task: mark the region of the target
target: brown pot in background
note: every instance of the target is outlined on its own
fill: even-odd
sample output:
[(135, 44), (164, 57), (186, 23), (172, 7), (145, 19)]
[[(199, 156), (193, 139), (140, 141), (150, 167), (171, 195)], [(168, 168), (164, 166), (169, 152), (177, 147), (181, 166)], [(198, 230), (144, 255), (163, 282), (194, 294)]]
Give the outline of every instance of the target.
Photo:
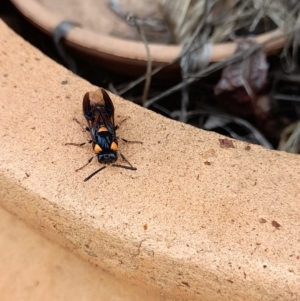
[[(122, 74), (138, 76), (145, 73), (147, 61), (147, 54), (145, 49), (145, 45), (141, 42), (123, 39), (99, 33), (94, 32), (88, 29), (77, 27), (73, 27), (65, 37), (65, 43), (71, 50), (84, 59), (112, 71)], [(35, 0), (10, 0), (24, 17), (30, 21), (35, 26), (50, 36), (54, 29), (64, 20), (60, 17), (48, 10)], [(178, 57), (181, 51), (181, 45), (167, 45), (150, 43), (149, 48), (152, 60), (152, 66), (155, 67), (159, 65), (169, 63)], [(232, 42), (217, 44), (213, 46), (210, 62), (215, 62), (223, 60), (233, 54), (236, 48), (236, 43)], [(267, 53), (272, 53), (282, 48), (284, 41), (282, 37), (264, 47)], [(273, 37), (282, 35), (282, 31), (278, 29), (258, 36), (256, 39), (259, 44)], [(179, 64), (174, 64), (167, 67), (163, 74), (164, 78), (169, 76), (173, 77), (175, 73), (179, 74)], [(100, 18), (109, 18), (104, 13)]]

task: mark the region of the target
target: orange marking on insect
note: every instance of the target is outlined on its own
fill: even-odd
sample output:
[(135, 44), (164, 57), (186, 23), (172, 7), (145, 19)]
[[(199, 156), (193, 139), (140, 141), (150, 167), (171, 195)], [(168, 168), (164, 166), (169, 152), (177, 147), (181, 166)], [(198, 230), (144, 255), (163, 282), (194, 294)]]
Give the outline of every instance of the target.
[(98, 154), (102, 151), (102, 149), (97, 143), (94, 147), (94, 151), (97, 155)]
[(118, 147), (117, 143), (113, 142), (112, 141), (110, 148), (112, 150), (117, 151)]
[(105, 126), (101, 126), (98, 131), (99, 132), (104, 132), (109, 130), (105, 127)]

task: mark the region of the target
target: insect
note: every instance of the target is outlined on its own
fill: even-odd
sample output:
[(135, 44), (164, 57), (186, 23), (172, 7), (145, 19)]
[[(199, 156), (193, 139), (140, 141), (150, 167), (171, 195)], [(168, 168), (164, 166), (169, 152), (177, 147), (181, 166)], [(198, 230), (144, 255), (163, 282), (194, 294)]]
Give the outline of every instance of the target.
[[(118, 138), (116, 135), (116, 131), (120, 126), (115, 126), (114, 119), (114, 106), (110, 97), (104, 89), (100, 88), (94, 92), (88, 92), (84, 95), (83, 102), (83, 113), (88, 125), (87, 127), (83, 126), (85, 130), (89, 131), (91, 139), (83, 143), (66, 143), (66, 145), (83, 146), (88, 143), (91, 143), (95, 154), (90, 158), (86, 164), (76, 170), (77, 172), (92, 162), (93, 158), (97, 157), (99, 164), (106, 164), (100, 168), (83, 180), (87, 181), (109, 165), (126, 169), (136, 170), (118, 149)], [(118, 160), (118, 153), (121, 157), (129, 166), (114, 163)], [(121, 138), (124, 142), (137, 143), (143, 143), (139, 141), (131, 141)], [(80, 124), (78, 120), (74, 118), (75, 121)], [(121, 123), (125, 121), (125, 118)]]

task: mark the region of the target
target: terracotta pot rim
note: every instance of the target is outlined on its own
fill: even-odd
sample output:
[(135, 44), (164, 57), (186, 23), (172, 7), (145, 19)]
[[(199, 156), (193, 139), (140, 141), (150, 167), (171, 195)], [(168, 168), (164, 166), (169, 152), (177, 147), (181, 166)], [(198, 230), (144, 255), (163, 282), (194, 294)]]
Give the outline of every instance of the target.
[[(140, 42), (122, 39), (90, 31), (86, 29), (78, 27), (73, 27), (65, 37), (66, 44), (72, 48), (80, 51), (86, 54), (116, 61), (128, 61), (135, 65), (144, 65), (147, 61), (147, 56), (144, 44)], [(44, 8), (41, 4), (34, 0), (11, 0), (15, 6), (28, 20), (47, 34), (51, 36), (54, 29), (59, 24), (65, 20)], [(170, 45), (156, 44), (150, 43), (149, 47), (152, 61), (154, 65), (169, 63), (178, 57), (181, 51), (181, 45)], [(273, 37), (279, 37), (275, 41), (265, 46), (265, 50), (268, 54), (279, 50), (283, 47), (285, 40), (282, 36), (283, 30), (277, 29), (260, 35), (256, 39), (258, 43), (264, 42)], [(233, 54), (236, 48), (236, 43), (232, 42), (213, 44), (210, 62), (215, 62), (223, 60)]]

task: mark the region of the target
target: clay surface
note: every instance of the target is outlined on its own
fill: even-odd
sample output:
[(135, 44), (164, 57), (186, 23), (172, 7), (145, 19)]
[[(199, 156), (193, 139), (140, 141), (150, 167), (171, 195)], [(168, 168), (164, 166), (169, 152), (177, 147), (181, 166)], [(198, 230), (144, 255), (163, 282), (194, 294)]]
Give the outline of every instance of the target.
[(116, 110), (116, 123), (131, 116), (121, 127), (118, 134), (126, 139), (144, 141), (143, 145), (131, 145), (120, 142), (121, 150), (138, 171), (107, 168), (85, 184), (82, 179), (100, 167), (96, 161), (76, 174), (75, 169), (83, 165), (93, 154), (90, 146), (80, 148), (65, 146), (65, 142), (85, 142), (89, 136), (71, 119), (75, 117), (84, 122), (80, 106), (85, 92), (96, 88), (52, 61), (0, 23), (0, 140), (0, 205), (35, 227), (44, 235), (58, 242), (63, 246), (121, 277), (135, 281), (142, 281), (179, 300), (300, 300), (300, 253), (299, 248), (300, 206), (299, 202), (300, 184), (299, 157), (281, 152), (271, 151), (241, 142), (221, 143), (222, 136), (197, 129), (165, 118), (111, 94)]
[(55, 243), (50, 241), (42, 236), (6, 211), (0, 207), (0, 257), (1, 269), (6, 273), (2, 273), (0, 279), (0, 289), (1, 301), (42, 301), (64, 301), (69, 300), (92, 301), (100, 300), (115, 301), (138, 301), (142, 300), (149, 301), (155, 300), (162, 301), (166, 299), (151, 290), (128, 283), (123, 279), (119, 279), (98, 267), (69, 252)]

